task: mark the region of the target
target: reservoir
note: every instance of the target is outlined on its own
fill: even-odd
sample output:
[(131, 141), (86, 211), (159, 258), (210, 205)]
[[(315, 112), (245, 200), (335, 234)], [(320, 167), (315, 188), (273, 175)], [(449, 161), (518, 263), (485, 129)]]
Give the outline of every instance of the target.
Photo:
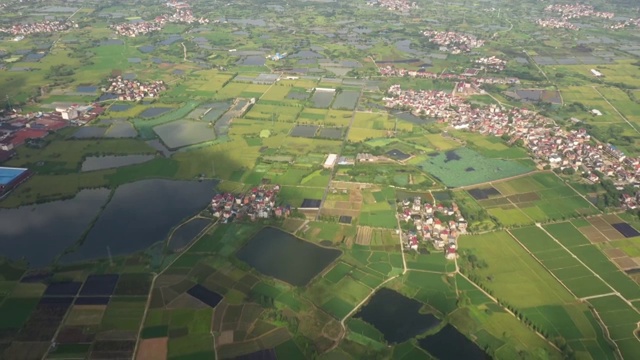
[[(428, 336), (422, 339), (418, 340), (419, 346), (440, 360), (455, 360), (459, 359), (474, 360), (483, 360), (492, 359), (488, 355), (473, 342), (459, 332), (456, 328), (448, 324), (434, 335)], [(455, 347), (450, 345), (455, 343)]]
[(94, 218), (99, 214), (101, 208), (107, 201), (110, 191), (106, 189), (93, 189), (81, 191), (72, 199), (19, 207), (14, 209), (0, 209), (0, 254), (14, 260), (26, 258), (31, 268), (47, 266), (68, 247), (78, 240)]
[(62, 262), (66, 263), (106, 257), (108, 255), (107, 246), (113, 256), (128, 254), (143, 250), (156, 242), (164, 240), (172, 228), (188, 217), (192, 216), (203, 209), (209, 204), (214, 193), (215, 181), (176, 181), (155, 179), (140, 181), (123, 185), (117, 188), (112, 198), (99, 218), (89, 231), (83, 243), (78, 249), (62, 258)]
[(390, 343), (400, 343), (405, 341), (438, 326), (441, 321), (432, 314), (421, 314), (419, 311), (423, 304), (416, 300), (407, 297), (393, 290), (386, 288), (382, 288), (374, 294), (366, 305), (359, 310), (354, 317), (359, 318), (371, 324), (383, 334), (386, 341)]
[(300, 239), (288, 233), (273, 227), (265, 227), (250, 239), (247, 244), (237, 252), (236, 257), (263, 273), (296, 286), (304, 286), (342, 254), (339, 250), (324, 248)]

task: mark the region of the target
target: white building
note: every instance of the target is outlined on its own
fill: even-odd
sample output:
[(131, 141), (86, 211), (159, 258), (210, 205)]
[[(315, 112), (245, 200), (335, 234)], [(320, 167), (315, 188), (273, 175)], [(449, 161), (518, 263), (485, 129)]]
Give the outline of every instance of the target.
[(594, 69), (592, 69), (590, 70), (593, 75), (597, 77), (602, 77), (603, 75), (602, 73)]
[(336, 162), (338, 154), (329, 154), (326, 160), (323, 165), (324, 168), (327, 169), (333, 168)]

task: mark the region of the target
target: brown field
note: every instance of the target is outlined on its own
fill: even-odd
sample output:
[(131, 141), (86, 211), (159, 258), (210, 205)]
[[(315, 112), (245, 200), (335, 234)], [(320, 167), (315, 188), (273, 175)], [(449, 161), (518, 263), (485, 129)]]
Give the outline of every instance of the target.
[(2, 353), (0, 355), (3, 355), (2, 359), (13, 359), (28, 360), (35, 359), (40, 360), (47, 351), (52, 344), (49, 342), (23, 342), (13, 341), (9, 347)]
[(611, 249), (605, 249), (604, 252), (609, 258), (613, 259), (627, 256), (625, 252), (623, 250), (615, 248)]
[(506, 198), (510, 201), (514, 203), (527, 202), (531, 202), (536, 201), (540, 199), (539, 195), (535, 192), (531, 192), (527, 193), (519, 194), (509, 196)]
[(615, 214), (611, 214), (607, 215), (604, 215), (600, 217), (608, 223), (611, 224), (621, 223), (626, 222), (623, 220)]
[(227, 331), (222, 331), (216, 342), (218, 346), (222, 346), (224, 345), (233, 343), (234, 338), (233, 334), (235, 333), (231, 330), (225, 330)]
[(106, 305), (74, 305), (71, 310), (66, 320), (65, 325), (97, 325), (101, 323), (106, 307)]
[(168, 346), (167, 348), (168, 341), (168, 337), (162, 337), (164, 338), (143, 339), (140, 343), (137, 355), (136, 356), (136, 360), (161, 360), (167, 358)]
[(209, 307), (199, 300), (186, 293), (183, 293), (176, 298), (168, 304), (166, 306), (167, 309), (178, 309), (182, 308), (197, 309), (201, 309)]
[(586, 238), (592, 243), (598, 243), (607, 242), (608, 240), (595, 226), (591, 225), (587, 226), (578, 228), (578, 229)]
[(322, 215), (329, 216), (351, 216), (355, 219), (359, 216), (360, 212), (359, 210), (342, 209), (332, 208), (322, 208), (321, 213)]
[[(622, 234), (612, 227), (608, 221), (606, 221), (604, 217), (595, 217), (589, 219), (589, 222), (600, 232), (606, 237), (608, 241), (619, 240), (626, 238)], [(607, 220), (615, 219), (611, 216), (607, 216)], [(612, 215), (616, 218), (618, 216)]]
[(371, 244), (372, 233), (373, 229), (371, 227), (363, 226), (358, 226), (356, 239), (355, 243), (359, 245), (365, 245), (367, 246)]
[(635, 268), (639, 265), (631, 258), (629, 257), (620, 257), (622, 258), (617, 258), (612, 260), (622, 269), (625, 270)]
[(220, 332), (222, 328), (223, 318), (227, 308), (229, 306), (227, 302), (223, 300), (223, 301), (219, 303), (214, 312), (214, 316), (212, 318), (212, 328), (211, 326), (212, 331), (215, 331)]

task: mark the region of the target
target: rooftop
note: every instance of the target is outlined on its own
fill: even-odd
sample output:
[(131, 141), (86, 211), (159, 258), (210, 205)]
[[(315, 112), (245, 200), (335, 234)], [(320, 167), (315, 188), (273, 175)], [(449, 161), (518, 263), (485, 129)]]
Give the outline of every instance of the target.
[(15, 179), (28, 170), (28, 169), (24, 168), (2, 167), (0, 167), (0, 185), (7, 185), (13, 181)]

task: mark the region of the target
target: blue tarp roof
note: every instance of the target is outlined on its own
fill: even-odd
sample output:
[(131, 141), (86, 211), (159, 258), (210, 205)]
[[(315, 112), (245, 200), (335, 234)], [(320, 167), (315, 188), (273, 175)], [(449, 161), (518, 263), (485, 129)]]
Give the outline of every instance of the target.
[(28, 169), (22, 168), (18, 168), (0, 167), (0, 185), (6, 185), (8, 184), (27, 170)]

